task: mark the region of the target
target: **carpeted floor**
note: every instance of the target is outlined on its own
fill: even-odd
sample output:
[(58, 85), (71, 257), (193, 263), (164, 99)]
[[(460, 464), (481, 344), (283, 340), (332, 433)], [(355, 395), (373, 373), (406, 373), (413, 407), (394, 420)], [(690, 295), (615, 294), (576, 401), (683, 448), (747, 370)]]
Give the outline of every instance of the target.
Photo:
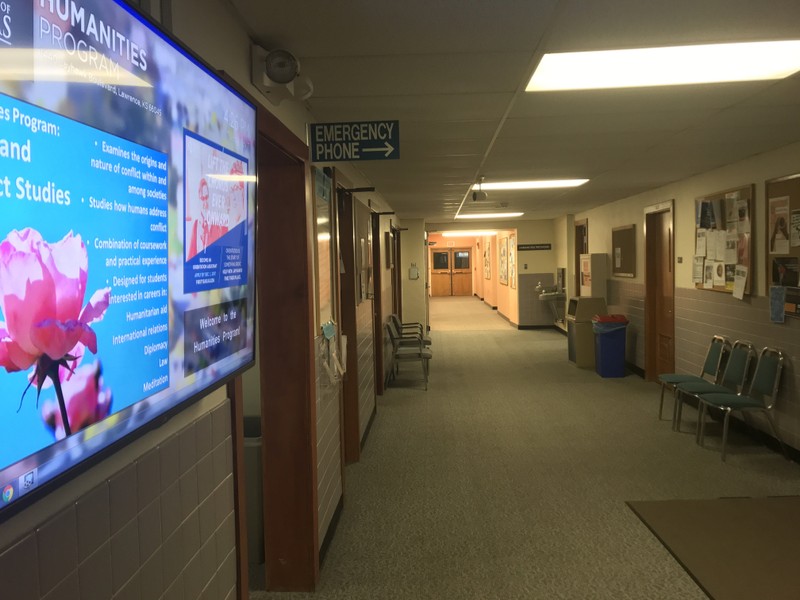
[[(702, 599), (706, 595), (624, 503), (633, 500), (800, 494), (800, 466), (766, 449), (732, 434), (727, 464), (721, 462), (713, 437), (707, 437), (706, 449), (695, 446), (693, 433), (672, 433), (669, 422), (656, 420), (659, 387), (636, 376), (604, 380), (593, 372), (576, 368), (567, 360), (566, 337), (552, 330), (517, 331), (491, 313), (505, 328), (474, 331), (470, 325), (485, 316), (486, 306), (476, 299), (460, 304), (462, 331), (437, 328), (438, 299), (431, 300), (433, 355), (429, 392), (420, 389), (418, 369), (404, 365), (397, 384), (378, 399), (378, 412), (359, 463), (347, 468), (345, 507), (322, 569), (316, 595), (252, 593), (251, 599), (515, 599)], [(687, 407), (683, 419), (689, 424), (695, 412)]]

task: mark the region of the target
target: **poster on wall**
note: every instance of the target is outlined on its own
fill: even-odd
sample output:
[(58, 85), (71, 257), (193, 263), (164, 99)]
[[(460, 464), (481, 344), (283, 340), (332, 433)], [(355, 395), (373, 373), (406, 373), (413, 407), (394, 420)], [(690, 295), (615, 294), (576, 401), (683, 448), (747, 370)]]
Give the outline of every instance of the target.
[(789, 207), (789, 196), (769, 198), (769, 248), (770, 254), (788, 254), (790, 246), (789, 221), (790, 220)]
[(503, 285), (508, 285), (508, 238), (501, 238), (499, 242), (499, 283)]
[(511, 234), (509, 238), (509, 279), (511, 289), (516, 289), (517, 266), (516, 259), (516, 234)]
[(484, 252), (484, 278), (488, 280), (491, 279), (491, 244), (490, 240), (486, 240), (486, 246)]

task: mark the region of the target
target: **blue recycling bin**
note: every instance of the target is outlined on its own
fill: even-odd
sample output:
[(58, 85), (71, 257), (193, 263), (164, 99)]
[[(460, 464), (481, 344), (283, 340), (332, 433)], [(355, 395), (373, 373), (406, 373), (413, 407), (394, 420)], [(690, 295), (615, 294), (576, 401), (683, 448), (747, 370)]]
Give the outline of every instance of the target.
[(597, 373), (602, 377), (607, 378), (623, 377), (626, 375), (625, 358), (626, 332), (628, 321), (624, 315), (596, 315), (592, 320), (595, 337), (595, 364)]

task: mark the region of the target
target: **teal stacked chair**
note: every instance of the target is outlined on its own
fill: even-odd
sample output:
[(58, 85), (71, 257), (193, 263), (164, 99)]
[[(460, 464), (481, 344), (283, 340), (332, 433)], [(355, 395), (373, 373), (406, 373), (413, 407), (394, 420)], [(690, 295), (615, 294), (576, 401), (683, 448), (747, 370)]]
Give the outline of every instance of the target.
[(779, 442), (784, 455), (788, 458), (785, 445), (778, 433), (771, 412), (776, 403), (784, 361), (784, 355), (782, 351), (768, 347), (764, 347), (759, 354), (756, 368), (747, 393), (729, 393), (713, 392), (699, 395), (699, 424), (698, 443), (702, 445), (704, 438), (706, 408), (711, 407), (723, 410), (723, 428), (721, 458), (725, 462), (729, 420), (731, 412), (738, 409), (745, 417), (748, 412), (760, 412), (765, 415), (774, 435)]
[[(722, 336), (715, 335), (711, 339), (700, 374), (696, 375), (676, 373), (659, 374), (659, 380), (661, 384), (661, 392), (658, 417), (660, 421), (662, 416), (665, 391), (670, 388), (673, 392), (673, 398), (676, 394), (676, 386), (681, 383), (709, 381), (718, 382), (721, 372), (721, 367), (724, 358), (730, 350), (731, 345), (729, 340)], [(677, 408), (677, 398), (673, 406), (673, 428), (675, 423), (675, 412)]]
[[(733, 345), (729, 354), (725, 369), (719, 383), (714, 383), (707, 381), (680, 383), (676, 385), (675, 398), (675, 419), (672, 426), (675, 431), (680, 431), (683, 400), (685, 396), (692, 396), (698, 398), (700, 394), (717, 393), (740, 393), (745, 387), (749, 376), (751, 360), (756, 356), (756, 350), (750, 342), (738, 339)], [(697, 433), (699, 437), (699, 427)]]

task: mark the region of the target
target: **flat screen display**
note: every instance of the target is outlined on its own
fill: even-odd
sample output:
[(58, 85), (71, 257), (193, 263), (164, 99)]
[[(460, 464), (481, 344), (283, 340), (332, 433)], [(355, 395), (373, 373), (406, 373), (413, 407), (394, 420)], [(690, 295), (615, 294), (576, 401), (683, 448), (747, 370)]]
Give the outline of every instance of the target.
[(0, 520), (42, 495), (90, 459), (96, 459), (254, 362), (255, 169), (256, 112), (254, 106), (219, 79), (213, 72), (125, 4), (111, 0), (0, 0), (0, 493)]

